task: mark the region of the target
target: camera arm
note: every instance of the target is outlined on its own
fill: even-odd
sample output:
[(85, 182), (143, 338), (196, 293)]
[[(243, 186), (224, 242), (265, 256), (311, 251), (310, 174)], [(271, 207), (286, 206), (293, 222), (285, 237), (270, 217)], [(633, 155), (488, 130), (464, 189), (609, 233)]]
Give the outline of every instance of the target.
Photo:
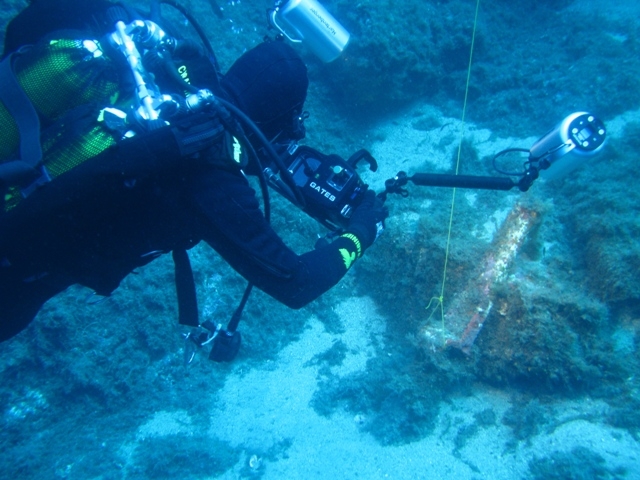
[[(516, 187), (525, 193), (539, 176), (541, 171), (546, 170), (553, 166), (553, 172), (568, 173), (580, 165), (584, 159), (601, 151), (606, 137), (606, 129), (603, 123), (592, 114), (585, 112), (575, 112), (564, 119), (555, 127), (537, 141), (530, 149), (510, 148), (497, 153), (493, 159), (494, 168), (507, 176), (499, 177), (420, 173), (409, 176), (403, 171), (385, 182), (385, 190), (378, 195), (384, 201), (388, 193), (397, 193), (405, 197), (409, 194), (403, 187), (410, 181), (418, 186), (450, 187), (507, 191)], [(524, 166), (524, 170), (519, 173), (504, 172), (496, 167), (496, 159), (504, 155), (515, 152), (528, 152), (529, 157)], [(513, 181), (512, 176), (520, 177), (518, 181)]]
[(394, 177), (385, 181), (385, 190), (377, 195), (385, 201), (388, 193), (397, 193), (404, 197), (409, 194), (403, 187), (409, 182), (419, 186), (465, 188), (503, 191), (507, 191), (517, 187), (523, 192), (527, 191), (539, 175), (538, 169), (534, 167), (530, 167), (525, 171), (523, 176), (517, 182), (509, 177), (478, 176), (460, 175), (419, 173), (409, 176), (403, 171), (398, 172)]

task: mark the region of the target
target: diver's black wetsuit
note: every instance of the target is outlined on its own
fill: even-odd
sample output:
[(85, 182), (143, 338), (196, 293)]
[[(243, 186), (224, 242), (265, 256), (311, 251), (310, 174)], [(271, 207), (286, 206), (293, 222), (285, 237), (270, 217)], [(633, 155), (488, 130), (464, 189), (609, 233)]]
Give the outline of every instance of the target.
[[(176, 145), (162, 141), (166, 136), (161, 131), (122, 142), (60, 176), (24, 200), (16, 207), (0, 216), (0, 341), (15, 335), (29, 323), (45, 301), (74, 283), (85, 285), (104, 295), (110, 294), (133, 269), (152, 260), (161, 252), (190, 247), (203, 240), (213, 247), (232, 267), (260, 289), (292, 308), (300, 308), (316, 298), (340, 280), (347, 270), (341, 248), (355, 256), (356, 248), (352, 240), (341, 238), (322, 248), (298, 255), (288, 248), (265, 220), (253, 190), (237, 167), (221, 167), (215, 159), (221, 152), (209, 151), (196, 160), (181, 162), (171, 161), (179, 156)], [(18, 29), (9, 27), (6, 47), (10, 48), (24, 43), (17, 40)], [(135, 163), (143, 156), (157, 168), (136, 170)], [(19, 18), (13, 26), (26, 22)]]

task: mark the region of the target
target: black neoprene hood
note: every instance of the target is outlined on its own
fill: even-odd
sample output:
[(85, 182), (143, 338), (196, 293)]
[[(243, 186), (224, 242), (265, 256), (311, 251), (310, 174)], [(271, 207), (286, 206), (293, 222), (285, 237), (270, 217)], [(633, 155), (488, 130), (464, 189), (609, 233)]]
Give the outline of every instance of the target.
[(233, 103), (252, 119), (269, 140), (281, 132), (288, 132), (292, 128), (294, 115), (300, 114), (306, 97), (308, 85), (307, 68), (296, 52), (283, 41), (271, 41), (262, 43), (244, 54), (235, 62), (221, 81), (222, 88), (229, 94)]

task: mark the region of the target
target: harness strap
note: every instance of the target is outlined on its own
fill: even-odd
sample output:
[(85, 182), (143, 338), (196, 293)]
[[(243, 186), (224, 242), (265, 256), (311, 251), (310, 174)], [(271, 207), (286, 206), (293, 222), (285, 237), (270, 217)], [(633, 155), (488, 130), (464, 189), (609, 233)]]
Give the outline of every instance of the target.
[(199, 326), (198, 310), (195, 283), (191, 266), (187, 251), (184, 249), (174, 249), (172, 252), (175, 268), (175, 282), (178, 301), (179, 319), (179, 324), (197, 327)]
[(24, 183), (29, 180), (39, 177), (41, 173), (36, 170), (42, 159), (42, 151), (40, 141), (40, 123), (38, 115), (31, 101), (22, 88), (17, 79), (12, 67), (13, 58), (20, 53), (20, 49), (7, 57), (0, 63), (0, 99), (9, 113), (15, 119), (20, 135), (20, 159), (7, 162), (0, 165), (0, 179), (9, 184)]
[(28, 164), (21, 160), (14, 160), (12, 161), (8, 161), (0, 164), (0, 183), (4, 183), (6, 186), (19, 184), (28, 183), (28, 180), (35, 180), (40, 174)]

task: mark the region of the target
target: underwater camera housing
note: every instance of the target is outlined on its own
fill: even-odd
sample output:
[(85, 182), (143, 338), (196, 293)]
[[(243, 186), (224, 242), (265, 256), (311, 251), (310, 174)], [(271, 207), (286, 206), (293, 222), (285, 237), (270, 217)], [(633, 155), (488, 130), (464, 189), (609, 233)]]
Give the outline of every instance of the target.
[[(301, 207), (303, 211), (326, 227), (333, 231), (345, 228), (354, 210), (360, 203), (368, 187), (361, 179), (356, 170), (359, 162), (363, 160), (368, 163), (370, 170), (375, 172), (378, 167), (377, 162), (367, 150), (361, 150), (355, 153), (346, 161), (338, 155), (325, 155), (310, 147), (294, 145), (284, 162), (296, 186), (301, 193), (305, 201), (305, 205)], [(270, 183), (273, 188), (292, 202), (296, 203), (291, 192), (278, 178), (271, 170), (267, 169), (266, 173)]]

